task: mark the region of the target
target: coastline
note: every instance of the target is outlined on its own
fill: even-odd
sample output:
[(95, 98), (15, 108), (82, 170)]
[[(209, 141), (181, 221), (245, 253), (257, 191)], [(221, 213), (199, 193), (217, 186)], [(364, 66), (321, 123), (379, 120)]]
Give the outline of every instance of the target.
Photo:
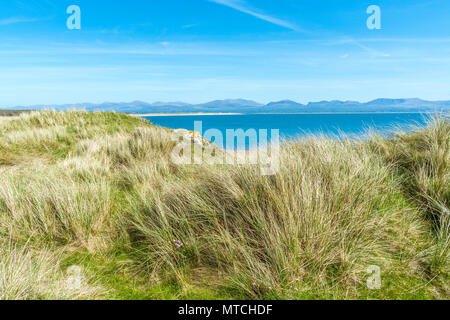
[[(238, 149), (201, 155), (218, 155), (213, 163), (203, 156), (197, 165), (195, 155), (177, 163), (173, 161), (175, 142), (170, 129), (151, 124), (156, 118), (131, 117), (124, 114), (78, 111), (63, 112), (41, 111), (15, 121), (0, 118), (1, 127), (7, 138), (0, 153), (0, 171), (5, 177), (1, 187), (0, 202), (7, 201), (12, 211), (1, 221), (12, 233), (0, 235), (2, 260), (14, 276), (6, 283), (50, 293), (37, 298), (68, 299), (67, 292), (53, 289), (65, 284), (67, 271), (52, 266), (80, 265), (92, 272), (92, 278), (104, 278), (100, 284), (83, 281), (83, 300), (184, 298), (189, 299), (241, 299), (246, 297), (265, 300), (269, 297), (284, 299), (323, 297), (348, 299), (411, 298), (442, 299), (447, 277), (445, 259), (430, 269), (432, 273), (405, 274), (405, 266), (422, 264), (424, 250), (430, 250), (430, 255), (441, 254), (441, 239), (434, 238), (435, 225), (426, 223), (430, 213), (445, 216), (447, 207), (441, 207), (447, 194), (433, 191), (445, 190), (450, 164), (447, 154), (450, 134), (450, 123), (441, 119), (407, 133), (400, 129), (397, 135), (383, 136), (368, 141), (364, 139), (342, 141), (319, 135), (312, 139), (299, 139), (285, 147), (268, 150), (268, 145), (260, 145), (263, 151)], [(343, 264), (350, 274), (358, 274), (374, 254), (381, 260), (390, 262), (386, 270), (394, 280), (374, 293), (354, 289), (354, 278), (337, 289), (335, 281), (323, 282), (323, 276), (315, 271), (327, 269), (342, 241), (357, 254)], [(199, 271), (187, 274), (191, 288), (187, 291), (166, 281), (164, 269), (183, 274), (194, 262)], [(328, 253), (313, 261), (315, 267), (301, 272), (288, 262), (280, 273), (280, 266), (288, 260), (307, 265), (312, 261), (309, 254), (317, 251)], [(23, 273), (12, 272), (23, 265), (22, 258), (49, 261), (49, 265), (26, 263)], [(299, 236), (298, 232), (306, 223), (319, 232), (312, 238), (308, 232)], [(8, 244), (11, 239), (31, 239), (33, 246), (21, 242), (10, 250)], [(261, 239), (267, 239), (267, 260), (260, 260)], [(206, 291), (202, 278), (221, 274)], [(291, 215), (301, 207), (314, 209), (313, 215)], [(230, 233), (222, 227), (227, 224), (233, 232), (232, 250), (227, 250)], [(41, 272), (51, 276), (42, 283), (34, 282)], [(217, 123), (238, 120), (239, 117), (217, 117)], [(24, 225), (13, 218), (16, 213), (32, 223)], [(275, 207), (262, 217), (261, 210), (269, 206), (268, 199)], [(35, 295), (23, 296), (21, 288), (16, 299), (33, 299)], [(230, 283), (229, 279), (242, 279), (242, 287)], [(244, 255), (246, 259), (244, 265), (232, 263)], [(96, 256), (105, 245), (109, 248), (100, 258)], [(255, 271), (254, 266), (262, 262), (265, 269)], [(192, 230), (202, 230), (202, 236), (194, 236)], [(254, 282), (256, 287), (251, 295), (246, 295)], [(321, 232), (324, 223), (331, 230), (325, 233)], [(168, 122), (177, 122), (183, 118), (167, 118)], [(118, 285), (117, 268), (123, 271)], [(160, 256), (171, 257), (161, 265)], [(276, 255), (282, 245), (285, 256)], [(283, 239), (294, 239), (286, 247)], [(81, 256), (88, 246), (94, 250)], [(53, 210), (44, 210), (50, 201)], [(268, 118), (270, 127), (273, 116), (255, 117)], [(87, 151), (80, 156), (80, 145)], [(353, 116), (339, 116), (346, 121)], [(314, 289), (317, 283), (323, 284), (318, 290)], [(410, 296), (419, 287), (418, 295)], [(423, 190), (423, 185), (435, 188)], [(79, 218), (92, 217), (85, 222)], [(368, 238), (358, 237), (365, 232)], [(74, 299), (81, 297), (77, 290)], [(148, 282), (156, 274), (157, 280)], [(430, 283), (430, 275), (437, 280)], [(216, 256), (220, 250), (226, 254)], [(52, 148), (42, 147), (43, 142)], [(73, 250), (65, 250), (69, 244)], [(196, 256), (184, 256), (193, 252)]]
[(207, 113), (203, 112), (197, 113), (152, 113), (142, 114), (128, 113), (128, 115), (136, 117), (160, 117), (183, 116), (216, 116), (239, 115), (279, 115), (283, 114), (290, 115), (309, 115), (332, 114), (431, 114), (435, 112), (423, 112), (413, 111), (409, 112), (403, 111), (393, 111), (391, 112), (309, 112), (287, 113), (280, 112), (278, 113), (225, 113), (227, 112), (219, 113)]

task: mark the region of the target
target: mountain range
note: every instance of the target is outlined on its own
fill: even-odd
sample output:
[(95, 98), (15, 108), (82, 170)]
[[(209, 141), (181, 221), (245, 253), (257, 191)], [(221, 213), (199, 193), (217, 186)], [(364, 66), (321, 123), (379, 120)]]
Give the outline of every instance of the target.
[(238, 113), (316, 113), (325, 112), (329, 113), (350, 112), (450, 112), (450, 101), (428, 101), (416, 98), (408, 99), (378, 99), (364, 103), (355, 101), (341, 101), (337, 100), (329, 101), (311, 102), (307, 104), (302, 104), (289, 100), (285, 100), (263, 104), (254, 101), (242, 99), (236, 99), (218, 100), (200, 104), (192, 104), (181, 102), (161, 102), (149, 103), (141, 101), (114, 103), (116, 102), (107, 102), (99, 104), (85, 103), (58, 105), (39, 105), (23, 107), (5, 108), (3, 109), (29, 110), (40, 109), (68, 110), (71, 109), (84, 109), (90, 111), (111, 111), (140, 114), (153, 113), (225, 113), (229, 112)]

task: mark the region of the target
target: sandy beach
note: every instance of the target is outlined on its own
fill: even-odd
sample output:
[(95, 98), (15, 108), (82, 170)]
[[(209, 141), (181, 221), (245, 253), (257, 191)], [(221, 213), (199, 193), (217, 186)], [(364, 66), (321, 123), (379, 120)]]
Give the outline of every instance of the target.
[(153, 117), (172, 116), (209, 116), (228, 115), (243, 115), (243, 113), (150, 113), (146, 114), (129, 114), (129, 115), (137, 117)]

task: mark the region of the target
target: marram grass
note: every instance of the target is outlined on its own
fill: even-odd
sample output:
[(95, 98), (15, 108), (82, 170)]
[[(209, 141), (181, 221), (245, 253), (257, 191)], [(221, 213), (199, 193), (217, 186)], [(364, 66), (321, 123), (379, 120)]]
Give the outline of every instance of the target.
[[(169, 130), (154, 126), (143, 120), (116, 113), (61, 112), (41, 111), (0, 120), (0, 285), (1, 299), (373, 299), (449, 299), (450, 191), (450, 124), (445, 117), (430, 119), (428, 127), (414, 129), (408, 133), (396, 131), (387, 138), (374, 134), (366, 140), (334, 140), (321, 137), (309, 137), (282, 144), (280, 172), (273, 176), (262, 176), (256, 166), (227, 166), (221, 165), (179, 166), (170, 162), (170, 153), (174, 145)], [(368, 266), (378, 266), (381, 271), (381, 288), (373, 291), (367, 287)], [(67, 285), (68, 270), (82, 270), (82, 280), (76, 288)]]

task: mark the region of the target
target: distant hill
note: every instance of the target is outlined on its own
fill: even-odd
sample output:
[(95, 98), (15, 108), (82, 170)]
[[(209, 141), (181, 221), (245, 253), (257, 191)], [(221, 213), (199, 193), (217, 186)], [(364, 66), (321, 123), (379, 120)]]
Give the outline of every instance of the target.
[(149, 103), (141, 101), (125, 102), (107, 102), (100, 104), (84, 103), (60, 105), (38, 105), (26, 107), (6, 108), (7, 109), (19, 109), (23, 110), (38, 109), (52, 109), (56, 110), (83, 109), (90, 111), (111, 111), (142, 114), (147, 113), (170, 113), (203, 112), (228, 112), (251, 113), (308, 113), (329, 112), (333, 113), (344, 112), (450, 112), (450, 101), (428, 101), (415, 98), (410, 99), (378, 99), (364, 103), (353, 101), (329, 101), (311, 102), (306, 105), (289, 100), (284, 100), (276, 102), (271, 102), (265, 105), (251, 100), (238, 99), (218, 100), (200, 104), (190, 104), (182, 102), (161, 102)]
[(271, 102), (266, 105), (262, 108), (261, 109), (262, 112), (269, 113), (288, 113), (293, 111), (291, 110), (296, 110), (296, 112), (307, 112), (306, 106), (302, 104), (289, 100), (283, 100), (281, 101), (275, 102)]

